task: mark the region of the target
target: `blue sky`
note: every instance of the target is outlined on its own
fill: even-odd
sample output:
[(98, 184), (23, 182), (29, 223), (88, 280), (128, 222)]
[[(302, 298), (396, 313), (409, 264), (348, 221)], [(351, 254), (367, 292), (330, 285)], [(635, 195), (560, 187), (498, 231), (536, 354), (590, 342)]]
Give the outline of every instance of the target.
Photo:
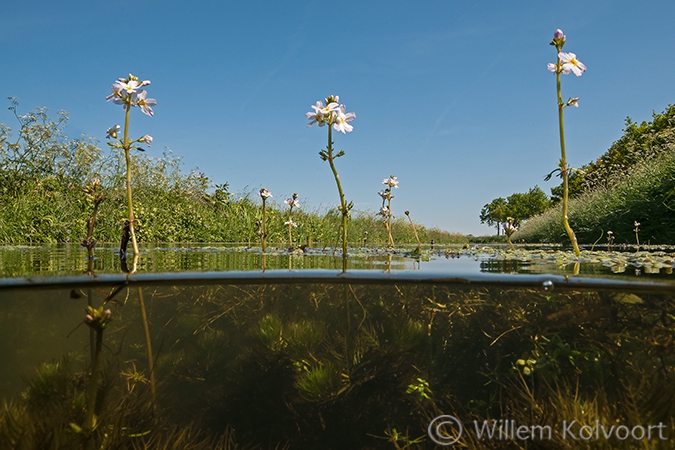
[[(153, 118), (132, 111), (131, 135), (151, 134), (155, 139), (149, 154), (160, 156), (165, 146), (184, 157), (186, 171), (196, 166), (217, 183), (228, 182), (233, 191), (256, 190), (265, 185), (279, 201), (297, 191), (303, 208), (324, 209), (338, 205), (337, 190), (328, 165), (317, 154), (326, 144), (326, 128), (306, 128), (305, 112), (318, 100), (334, 93), (356, 116), (353, 133), (334, 135), (335, 147), (347, 153), (335, 161), (348, 199), (358, 210), (375, 212), (380, 205), (381, 180), (394, 173), (401, 183), (392, 203), (395, 216), (407, 209), (418, 223), (461, 233), (488, 234), (495, 232), (478, 221), (481, 207), (495, 198), (525, 191), (538, 184), (547, 194), (557, 181), (543, 182), (559, 158), (555, 79), (545, 66), (555, 60), (555, 48), (548, 45), (556, 28), (562, 28), (568, 38), (565, 51), (574, 52), (589, 69), (582, 77), (563, 76), (563, 98), (580, 97), (580, 107), (566, 109), (568, 161), (578, 167), (600, 156), (620, 135), (627, 115), (637, 121), (647, 120), (673, 102), (675, 65), (672, 38), (675, 4), (672, 0), (639, 2), (620, 0), (569, 1), (565, 2), (427, 0), (419, 2), (362, 1), (316, 2), (139, 0), (129, 3), (39, 0), (30, 2), (5, 2), (0, 17), (0, 95), (17, 97), (24, 113), (38, 106), (69, 111), (68, 136), (90, 135), (104, 144), (106, 128), (123, 121), (123, 109), (105, 101), (113, 81), (130, 73), (152, 81), (147, 93), (158, 101)], [(0, 121), (15, 128), (15, 120), (7, 109), (0, 107)]]

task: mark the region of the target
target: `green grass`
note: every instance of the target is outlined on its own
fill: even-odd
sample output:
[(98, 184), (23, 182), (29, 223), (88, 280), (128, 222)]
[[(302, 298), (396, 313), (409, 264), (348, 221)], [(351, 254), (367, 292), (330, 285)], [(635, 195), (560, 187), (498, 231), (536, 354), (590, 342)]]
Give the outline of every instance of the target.
[[(30, 113), (17, 116), (20, 127), (15, 137), (7, 126), (0, 124), (0, 243), (7, 244), (79, 242), (86, 237), (87, 224), (93, 205), (83, 190), (97, 177), (101, 182), (99, 191), (106, 197), (99, 207), (93, 238), (100, 242), (120, 242), (122, 232), (122, 223), (128, 216), (125, 191), (126, 167), (123, 154), (113, 149), (107, 155), (93, 138), (69, 139), (64, 132), (68, 114), (60, 112), (56, 121), (50, 118), (45, 108), (39, 108)], [(132, 179), (134, 210), (138, 222), (137, 237), (141, 243), (231, 242), (254, 246), (260, 245), (256, 222), (261, 219), (261, 200), (253, 191), (232, 194), (227, 184), (216, 185), (199, 171), (182, 172), (182, 158), (165, 149), (163, 156), (155, 157), (143, 152), (133, 152), (132, 157)], [(337, 246), (341, 221), (336, 208), (322, 211), (302, 209), (293, 211), (293, 219), (299, 226), (293, 230), (294, 245)], [(382, 245), (387, 243), (387, 234), (381, 219), (372, 211), (355, 211), (348, 225), (349, 245), (362, 246), (367, 232), (367, 245)], [(289, 246), (287, 229), (288, 207), (281, 202), (270, 202), (268, 210), (268, 244), (278, 246)], [(463, 236), (417, 225), (420, 238), (425, 245), (433, 240), (438, 244), (467, 242)], [(398, 244), (417, 244), (412, 228), (403, 214), (392, 223), (394, 238)], [(13, 101), (11, 109), (16, 112), (17, 103)]]
[[(633, 166), (630, 174), (616, 176), (601, 186), (592, 191), (584, 193), (570, 201), (569, 220), (581, 244), (592, 244), (600, 238), (600, 243), (607, 243), (607, 232), (611, 230), (615, 238), (615, 244), (636, 244), (634, 221), (640, 222), (639, 234), (640, 244), (672, 244), (675, 240), (675, 151), (671, 151), (658, 157)], [(528, 220), (513, 237), (513, 241), (538, 242), (562, 242), (569, 243), (562, 225), (561, 208), (558, 206)]]

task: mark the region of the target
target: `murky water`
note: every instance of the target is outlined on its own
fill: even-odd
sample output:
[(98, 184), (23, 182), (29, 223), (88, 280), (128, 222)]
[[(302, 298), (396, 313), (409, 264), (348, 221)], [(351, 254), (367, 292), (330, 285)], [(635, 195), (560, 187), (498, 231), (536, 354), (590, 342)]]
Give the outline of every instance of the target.
[[(0, 392), (7, 405), (0, 411), (0, 448), (327, 448), (432, 448), (452, 444), (461, 448), (673, 448), (675, 437), (675, 286), (669, 254), (636, 257), (634, 253), (586, 254), (583, 264), (571, 264), (555, 252), (522, 253), (514, 259), (489, 249), (442, 248), (412, 259), (407, 253), (362, 248), (350, 256), (345, 273), (339, 255), (326, 248), (294, 253), (273, 249), (265, 255), (254, 249), (217, 246), (145, 248), (133, 275), (112, 248), (99, 248), (91, 265), (83, 249), (73, 246), (3, 248), (0, 257)], [(112, 321), (99, 334), (85, 322), (85, 307), (110, 309)]]
[[(456, 439), (455, 448), (673, 448), (675, 432), (675, 284), (641, 279), (629, 281), (555, 275), (477, 274), (473, 267), (448, 272), (443, 259), (400, 263), (409, 270), (392, 270), (388, 258), (373, 260), (379, 270), (271, 270), (263, 271), (113, 274), (4, 279), (0, 287), (0, 394), (8, 403), (0, 413), (0, 448), (189, 448), (278, 448), (303, 449), (433, 448)], [(96, 335), (84, 322), (86, 305), (109, 307), (112, 321), (103, 331), (93, 431), (85, 437), (86, 405), (92, 360), (96, 358)], [(463, 427), (460, 437), (456, 426), (428, 427), (440, 415), (453, 415)], [(504, 433), (485, 434), (493, 424)], [(63, 276), (82, 269), (69, 267)], [(468, 264), (482, 263), (466, 257)]]

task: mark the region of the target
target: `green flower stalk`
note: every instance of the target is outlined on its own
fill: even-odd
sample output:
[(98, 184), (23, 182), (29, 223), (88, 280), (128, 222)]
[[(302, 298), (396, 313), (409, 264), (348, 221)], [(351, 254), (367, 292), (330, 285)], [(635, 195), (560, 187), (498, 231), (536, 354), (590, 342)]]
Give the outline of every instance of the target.
[(635, 232), (637, 249), (638, 251), (640, 247), (639, 232), (640, 222), (634, 221), (634, 225), (635, 227), (633, 231)]
[[(125, 117), (123, 137), (119, 139), (120, 125), (115, 125), (107, 130), (107, 137), (115, 140), (107, 144), (112, 147), (124, 150), (126, 166), (126, 190), (128, 210), (128, 227), (135, 255), (139, 253), (135, 231), (136, 223), (133, 209), (131, 165), (130, 151), (134, 149), (144, 151), (141, 147), (135, 144), (145, 143), (149, 148), (153, 140), (152, 136), (146, 135), (134, 140), (129, 139), (129, 120), (131, 107), (138, 106), (144, 114), (151, 116), (155, 115), (152, 109), (157, 103), (155, 99), (147, 98), (147, 92), (141, 88), (150, 84), (149, 80), (140, 82), (138, 78), (130, 74), (128, 78), (119, 78), (112, 86), (112, 93), (105, 99), (108, 101), (112, 100), (114, 104), (122, 105), (125, 111)], [(121, 257), (126, 253), (126, 243), (127, 239), (123, 238), (122, 245), (120, 249)]]
[(93, 237), (93, 232), (99, 205), (104, 200), (104, 196), (97, 190), (100, 185), (100, 181), (98, 178), (94, 178), (91, 184), (85, 187), (84, 191), (87, 198), (93, 205), (92, 213), (87, 223), (87, 235), (85, 239), (81, 241), (81, 245), (88, 250), (89, 269), (88, 272), (91, 272), (91, 264), (93, 260), (93, 249), (97, 241)]
[(612, 246), (615, 239), (614, 234), (611, 230), (607, 232), (608, 247), (608, 251), (612, 252)]
[(568, 221), (569, 185), (569, 172), (571, 168), (567, 166), (564, 129), (564, 118), (563, 111), (565, 107), (570, 106), (578, 107), (578, 102), (579, 98), (570, 98), (567, 102), (563, 102), (561, 88), (561, 74), (568, 74), (571, 72), (580, 77), (587, 67), (577, 59), (575, 54), (562, 52), (562, 49), (566, 41), (566, 37), (560, 29), (557, 29), (550, 44), (556, 47), (557, 53), (557, 63), (548, 63), (548, 70), (556, 74), (557, 100), (558, 106), (559, 128), (561, 151), (561, 157), (558, 170), (563, 181), (563, 197), (562, 201), (563, 213), (563, 225), (569, 238), (570, 238), (576, 256), (580, 257), (580, 251), (575, 233), (570, 226)]
[(259, 225), (259, 229), (258, 233), (261, 238), (261, 243), (262, 251), (265, 252), (266, 250), (266, 239), (268, 235), (266, 219), (266, 199), (273, 196), (266, 187), (260, 188), (259, 194), (262, 200), (262, 216), (261, 221)]
[(515, 248), (511, 240), (511, 236), (517, 231), (517, 227), (513, 225), (514, 219), (515, 218), (509, 217), (507, 219), (507, 223), (503, 224), (504, 232), (507, 238), (507, 241), (512, 251), (515, 251)]
[(343, 257), (347, 258), (347, 223), (351, 210), (353, 206), (353, 202), (346, 202), (340, 179), (334, 164), (334, 159), (346, 154), (342, 150), (335, 154), (333, 152), (332, 130), (334, 129), (345, 134), (352, 131), (353, 127), (349, 124), (356, 116), (354, 112), (346, 113), (346, 106), (339, 103), (339, 96), (330, 96), (325, 99), (323, 104), (318, 100), (315, 105), (311, 106), (314, 112), (307, 112), (306, 117), (311, 120), (307, 126), (309, 127), (316, 123), (320, 126), (328, 125), (328, 141), (327, 148), (319, 152), (321, 159), (329, 162), (330, 167), (336, 182), (340, 198), (340, 205), (337, 209), (341, 212), (342, 218), (342, 237)]
[(404, 213), (408, 218), (410, 222), (412, 228), (418, 244), (416, 251), (412, 253), (414, 254), (421, 255), (421, 242), (417, 233), (415, 225), (410, 216), (410, 214), (408, 210), (407, 209)]
[(391, 208), (391, 201), (394, 197), (391, 193), (393, 188), (398, 188), (398, 180), (393, 174), (388, 179), (384, 179), (381, 183), (387, 185), (386, 189), (380, 191), (378, 194), (382, 199), (382, 206), (378, 214), (383, 216), (385, 228), (388, 233), (388, 248), (394, 248), (394, 242), (392, 232), (391, 221), (393, 216)]
[(288, 227), (289, 243), (289, 249), (292, 249), (293, 247), (292, 229), (298, 225), (292, 220), (292, 216), (293, 208), (299, 208), (298, 195), (297, 193), (294, 193), (292, 197), (288, 198), (284, 201), (289, 207), (289, 220), (284, 223)]

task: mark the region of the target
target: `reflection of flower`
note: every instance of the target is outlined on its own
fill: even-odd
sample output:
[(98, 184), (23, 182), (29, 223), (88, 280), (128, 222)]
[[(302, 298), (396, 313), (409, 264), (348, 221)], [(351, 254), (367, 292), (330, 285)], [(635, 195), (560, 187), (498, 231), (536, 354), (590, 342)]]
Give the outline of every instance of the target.
[(581, 76), (584, 71), (586, 71), (586, 66), (577, 59), (575, 53), (570, 53), (560, 52), (558, 55), (562, 64), (562, 72), (565, 74), (572, 72), (577, 76)]

